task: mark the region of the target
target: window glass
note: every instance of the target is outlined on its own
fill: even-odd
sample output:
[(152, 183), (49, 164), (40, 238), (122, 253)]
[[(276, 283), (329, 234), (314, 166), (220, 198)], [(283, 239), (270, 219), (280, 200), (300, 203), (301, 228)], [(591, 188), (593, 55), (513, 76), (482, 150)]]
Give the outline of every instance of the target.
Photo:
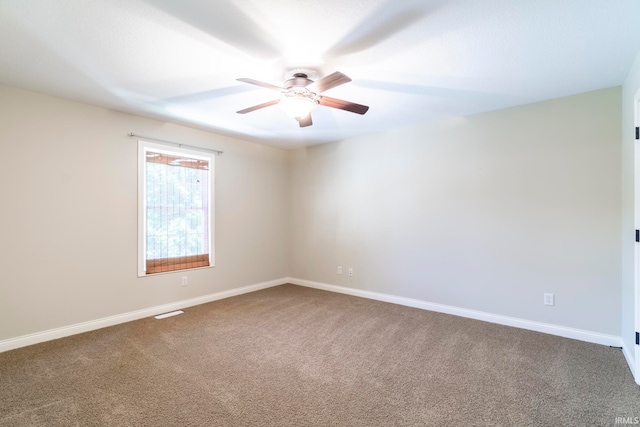
[(139, 221), (141, 229), (140, 238), (139, 271), (140, 275), (211, 266), (212, 228), (212, 196), (213, 156), (191, 150), (171, 149), (153, 144), (141, 142), (140, 155), (140, 170)]

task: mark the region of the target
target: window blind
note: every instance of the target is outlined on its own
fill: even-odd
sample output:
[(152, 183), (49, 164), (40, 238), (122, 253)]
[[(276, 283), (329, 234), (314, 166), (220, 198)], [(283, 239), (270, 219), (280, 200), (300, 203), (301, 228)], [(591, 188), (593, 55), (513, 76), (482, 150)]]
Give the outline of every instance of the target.
[(145, 273), (149, 274), (201, 267), (210, 266), (209, 247), (209, 193), (209, 161), (190, 157), (147, 150), (145, 155), (146, 201), (146, 234)]

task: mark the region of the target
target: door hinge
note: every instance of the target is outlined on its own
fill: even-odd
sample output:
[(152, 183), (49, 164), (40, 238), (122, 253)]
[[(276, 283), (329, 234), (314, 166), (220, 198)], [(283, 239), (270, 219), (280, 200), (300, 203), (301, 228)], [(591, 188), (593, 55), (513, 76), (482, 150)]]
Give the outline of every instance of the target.
[(635, 233), (635, 240), (636, 242), (640, 242), (640, 230), (637, 230), (636, 228)]
[(640, 127), (636, 127), (635, 130), (635, 138), (636, 140), (640, 139)]
[(638, 332), (636, 332), (636, 345), (640, 345), (640, 333)]

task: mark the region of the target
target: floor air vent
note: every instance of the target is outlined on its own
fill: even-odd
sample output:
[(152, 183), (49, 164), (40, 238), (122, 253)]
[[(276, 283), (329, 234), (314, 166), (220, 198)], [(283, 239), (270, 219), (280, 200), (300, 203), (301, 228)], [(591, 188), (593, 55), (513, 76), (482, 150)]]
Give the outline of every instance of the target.
[(185, 313), (181, 310), (176, 310), (178, 311), (174, 311), (154, 316), (155, 319), (162, 319)]

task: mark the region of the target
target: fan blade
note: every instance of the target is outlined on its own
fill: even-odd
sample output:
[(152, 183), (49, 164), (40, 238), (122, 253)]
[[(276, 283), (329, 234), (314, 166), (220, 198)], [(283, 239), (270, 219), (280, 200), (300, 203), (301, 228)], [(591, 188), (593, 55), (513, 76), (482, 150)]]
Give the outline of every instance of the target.
[(343, 110), (363, 115), (368, 111), (369, 107), (367, 106), (339, 99), (324, 96), (320, 96), (318, 100), (319, 104), (325, 106), (329, 107)]
[(259, 86), (276, 91), (280, 92), (286, 89), (280, 87), (267, 83), (248, 78), (238, 78), (237, 81), (239, 81)]
[(244, 114), (263, 108), (273, 105), (277, 104), (281, 101), (278, 99), (270, 101), (257, 105), (241, 110), (237, 111), (238, 114)]
[(305, 127), (310, 126), (313, 124), (310, 112), (307, 116), (303, 117), (298, 119), (299, 125), (301, 127)]
[(315, 93), (321, 93), (326, 91), (332, 88), (352, 81), (350, 78), (344, 74), (336, 71), (336, 72), (324, 77), (319, 80), (314, 82), (307, 86), (308, 90)]

